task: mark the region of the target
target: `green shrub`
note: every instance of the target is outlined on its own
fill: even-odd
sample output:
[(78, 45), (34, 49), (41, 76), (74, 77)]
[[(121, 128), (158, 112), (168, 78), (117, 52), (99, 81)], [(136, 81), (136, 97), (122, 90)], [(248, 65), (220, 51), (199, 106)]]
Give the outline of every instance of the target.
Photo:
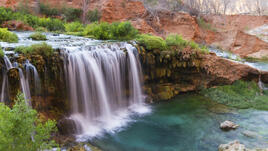
[(12, 10), (11, 9), (7, 9), (3, 7), (0, 7), (0, 24), (2, 24), (4, 22), (12, 19)]
[(65, 27), (65, 31), (68, 32), (80, 32), (84, 31), (84, 28), (82, 24), (78, 22), (71, 22), (73, 23), (68, 23), (64, 25)]
[(0, 57), (3, 58), (5, 54), (4, 53), (4, 52), (0, 46)]
[(82, 10), (81, 9), (73, 8), (64, 8), (62, 11), (63, 15), (65, 20), (69, 22), (72, 21), (79, 21), (82, 14)]
[(33, 40), (42, 41), (47, 40), (46, 36), (40, 33), (41, 32), (37, 32), (33, 34), (31, 34), (29, 38), (31, 38)]
[(60, 14), (60, 10), (59, 10), (56, 8), (54, 8), (46, 4), (42, 3), (38, 6), (40, 7), (40, 13), (50, 17), (57, 16), (61, 15)]
[(208, 30), (215, 31), (217, 30), (210, 25), (212, 24), (207, 23), (203, 18), (199, 18), (198, 20), (197, 18), (197, 22), (199, 26), (203, 29)]
[(14, 20), (18, 20), (23, 21), (23, 23), (27, 24), (32, 27), (34, 28), (43, 27), (49, 30), (50, 31), (64, 31), (64, 22), (58, 19), (46, 18), (39, 18), (38, 16), (34, 16), (30, 14), (28, 14), (17, 12), (13, 12), (12, 10), (8, 9), (7, 9), (0, 7), (0, 21), (1, 25), (4, 21)]
[(111, 24), (105, 22), (99, 23), (94, 22), (96, 23), (94, 23), (87, 25), (84, 31), (84, 35), (87, 36), (92, 36), (96, 38), (96, 39), (105, 40), (129, 40), (133, 39), (137, 36), (138, 32), (129, 22), (122, 22), (120, 23), (118, 22)]
[(193, 41), (189, 41), (188, 44), (192, 49), (198, 50), (199, 49), (199, 45)]
[(164, 41), (161, 37), (149, 35), (147, 34), (141, 34), (143, 35), (139, 35), (136, 39), (136, 40), (139, 44), (143, 46), (148, 50), (158, 49), (161, 50), (165, 50), (167, 47), (165, 40)]
[(219, 86), (215, 88), (205, 89), (207, 90), (202, 90), (201, 93), (206, 96), (219, 103), (225, 104), (233, 107), (240, 108), (253, 108), (265, 110), (268, 110), (268, 92), (264, 91), (264, 95), (261, 95), (261, 91), (258, 86), (254, 81), (251, 82), (237, 81), (235, 83), (231, 85)]
[(98, 23), (94, 23), (89, 25), (85, 28), (84, 34), (87, 36), (89, 36), (89, 35), (93, 36), (97, 39), (103, 40), (107, 40), (112, 39), (113, 36), (112, 35), (110, 28), (111, 27), (109, 23), (104, 22), (99, 24)]
[(53, 56), (53, 48), (49, 45), (45, 44), (47, 43), (44, 43), (40, 44), (35, 44), (27, 47), (23, 46), (17, 47), (15, 48), (15, 52), (24, 54), (28, 55), (26, 54), (34, 54), (41, 55), (47, 57), (51, 56), (52, 54)]
[(34, 29), (36, 30), (34, 31), (41, 32), (48, 32), (48, 30), (44, 27), (38, 27)]
[(168, 35), (165, 40), (168, 47), (169, 46), (176, 46), (182, 49), (186, 47), (187, 45), (187, 41), (182, 38), (182, 36), (178, 35)]
[(139, 32), (138, 31), (138, 30), (133, 27), (130, 22), (115, 22), (113, 23), (112, 23), (110, 28), (112, 35), (111, 33), (112, 38), (110, 39), (123, 40), (130, 40), (135, 39)]
[(92, 10), (88, 11), (87, 15), (87, 19), (91, 22), (96, 22), (100, 20), (101, 16), (100, 11), (99, 13), (98, 9), (94, 9), (96, 10), (90, 11)]
[(24, 96), (22, 94), (18, 94), (12, 109), (0, 102), (0, 150), (17, 151), (33, 151), (51, 149), (58, 146), (54, 141), (51, 141), (51, 133), (55, 132), (57, 131), (56, 126), (56, 121), (49, 120), (45, 122), (41, 122), (41, 121), (38, 117), (37, 111), (33, 109), (28, 105), (26, 100), (24, 100)]
[(8, 30), (7, 28), (0, 28), (0, 41), (8, 42), (13, 43), (19, 42), (18, 41), (18, 36), (16, 34), (9, 31)]

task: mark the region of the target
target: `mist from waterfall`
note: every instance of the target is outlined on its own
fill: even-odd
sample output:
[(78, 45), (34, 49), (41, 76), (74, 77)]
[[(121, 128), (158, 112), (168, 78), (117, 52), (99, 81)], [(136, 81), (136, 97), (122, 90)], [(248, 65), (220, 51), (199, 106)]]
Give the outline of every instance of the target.
[(105, 44), (94, 46), (85, 46), (79, 50), (66, 51), (65, 56), (65, 70), (68, 86), (71, 109), (71, 114), (70, 118), (75, 121), (78, 138), (86, 137), (86, 138), (98, 136), (105, 132), (114, 132), (131, 120), (129, 116), (133, 113), (146, 113), (150, 111), (148, 107), (144, 103), (144, 95), (142, 92), (142, 73), (139, 61), (137, 49), (131, 45), (126, 43), (113, 43), (111, 44)]

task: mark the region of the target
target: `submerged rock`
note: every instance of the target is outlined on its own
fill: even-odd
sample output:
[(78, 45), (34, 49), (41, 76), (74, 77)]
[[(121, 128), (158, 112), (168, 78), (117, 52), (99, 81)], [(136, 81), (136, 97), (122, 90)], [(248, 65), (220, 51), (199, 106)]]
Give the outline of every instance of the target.
[(224, 130), (228, 130), (235, 129), (239, 127), (240, 126), (230, 121), (224, 121), (224, 122), (220, 124), (220, 128)]
[(219, 147), (218, 151), (268, 151), (268, 149), (249, 149), (244, 146), (246, 145), (240, 144), (240, 142), (236, 140), (227, 144), (221, 144)]
[(243, 135), (250, 138), (261, 138), (260, 134), (259, 136), (258, 133), (251, 131), (246, 130), (242, 132)]
[(241, 144), (240, 143), (240, 142), (236, 140), (227, 144), (221, 144), (219, 147), (219, 151), (246, 151), (245, 145)]

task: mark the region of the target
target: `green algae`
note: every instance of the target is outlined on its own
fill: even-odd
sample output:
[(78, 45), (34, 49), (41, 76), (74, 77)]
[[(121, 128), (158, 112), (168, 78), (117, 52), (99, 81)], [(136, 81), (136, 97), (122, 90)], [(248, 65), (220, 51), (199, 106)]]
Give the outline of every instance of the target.
[(257, 83), (253, 81), (249, 82), (241, 81), (237, 81), (231, 85), (219, 86), (215, 88), (211, 88), (204, 90), (201, 91), (202, 94), (207, 97), (219, 103), (227, 105), (232, 107), (244, 109), (247, 108), (253, 108), (263, 110), (268, 110), (268, 94), (267, 90), (263, 90), (263, 91), (258, 87)]

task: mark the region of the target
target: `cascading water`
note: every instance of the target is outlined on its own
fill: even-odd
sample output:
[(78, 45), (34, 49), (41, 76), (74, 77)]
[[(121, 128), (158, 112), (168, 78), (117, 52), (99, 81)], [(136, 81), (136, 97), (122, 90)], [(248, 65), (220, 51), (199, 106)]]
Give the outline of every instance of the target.
[[(7, 75), (9, 70), (13, 68), (17, 68), (19, 73), (21, 89), (24, 96), (26, 100), (30, 100), (31, 98), (31, 96), (29, 82), (31, 78), (31, 76), (34, 80), (36, 89), (35, 87), (36, 93), (39, 89), (40, 91), (40, 81), (38, 73), (35, 67), (27, 60), (26, 61), (24, 65), (24, 66), (26, 70), (26, 79), (25, 77), (22, 69), (18, 67), (17, 63), (15, 61), (13, 65), (12, 64), (9, 58), (8, 58), (5, 54), (4, 59), (6, 69), (7, 70), (3, 71), (3, 77), (1, 93), (1, 102), (5, 102), (5, 100), (8, 100), (8, 89), (9, 85), (8, 82), (8, 77)], [(30, 75), (32, 75), (33, 72), (33, 77)]]
[(95, 46), (86, 46), (78, 50), (66, 51), (65, 58), (65, 69), (71, 103), (71, 114), (70, 118), (75, 121), (76, 124), (77, 134), (82, 134), (79, 136), (93, 137), (99, 135), (103, 132), (108, 131), (110, 132), (115, 130), (125, 124), (129, 119), (129, 115), (134, 112), (144, 113), (150, 111), (145, 105), (141, 85), (142, 82), (141, 77), (141, 70), (136, 48), (129, 44), (125, 43), (113, 44), (106, 44)]

